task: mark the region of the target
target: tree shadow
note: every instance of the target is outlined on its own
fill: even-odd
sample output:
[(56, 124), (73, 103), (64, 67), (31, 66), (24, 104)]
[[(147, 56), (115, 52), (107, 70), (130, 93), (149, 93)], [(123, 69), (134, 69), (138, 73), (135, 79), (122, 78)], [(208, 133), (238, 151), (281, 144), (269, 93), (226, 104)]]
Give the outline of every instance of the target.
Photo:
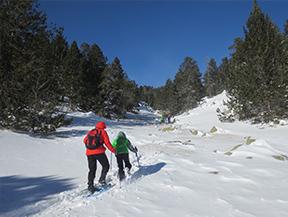
[(154, 165), (146, 166), (142, 166), (134, 173), (133, 174), (130, 179), (131, 182), (135, 181), (141, 178), (141, 177), (151, 175), (158, 172), (159, 171), (167, 164), (163, 162), (159, 162), (161, 163), (158, 163)]
[[(83, 136), (83, 140), (84, 138), (88, 132), (90, 130), (83, 130), (71, 129), (73, 130), (62, 131), (58, 131), (48, 134), (44, 136), (41, 136), (47, 139), (64, 138), (78, 137)], [(91, 130), (93, 129), (91, 126)]]
[[(34, 177), (10, 176), (0, 177), (0, 213), (4, 215), (8, 213), (36, 203), (44, 200), (48, 200), (50, 195), (58, 194), (61, 192), (72, 189), (71, 179), (61, 179), (54, 176)], [(30, 213), (23, 213), (23, 215), (31, 215), (36, 213), (38, 211), (35, 209), (29, 209), (26, 211)]]
[(158, 122), (153, 120), (160, 117), (153, 113), (144, 115), (138, 114), (127, 113), (127, 118), (119, 119), (109, 119), (96, 115), (92, 112), (83, 113), (73, 112), (67, 114), (67, 118), (73, 118), (72, 124), (65, 126), (61, 126), (61, 130), (57, 130), (53, 132), (41, 133), (25, 132), (17, 131), (19, 133), (27, 134), (32, 137), (49, 139), (62, 138), (66, 138), (84, 136), (88, 133), (88, 130), (78, 129), (80, 127), (91, 127), (92, 130), (98, 122), (103, 121), (107, 124), (107, 128), (112, 127), (112, 128), (127, 127), (144, 126), (154, 124)]
[[(137, 126), (145, 126), (149, 123), (148, 122), (144, 122), (140, 120), (136, 121), (134, 121), (130, 119), (118, 119), (114, 120), (106, 119), (102, 117), (98, 117), (94, 114), (93, 113), (89, 113), (88, 115), (81, 117), (83, 116), (70, 116), (74, 119), (71, 124), (66, 126), (62, 126), (61, 129), (54, 132), (42, 133), (38, 134), (32, 133), (28, 133), (31, 137), (43, 138), (48, 139), (63, 138), (67, 138), (85, 136), (88, 132), (90, 130), (77, 129), (80, 127), (91, 127), (90, 131), (91, 130), (94, 129), (96, 124), (101, 121), (105, 122), (107, 126), (107, 128), (111, 128), (132, 127), (130, 128)], [(27, 134), (27, 132), (22, 133)]]

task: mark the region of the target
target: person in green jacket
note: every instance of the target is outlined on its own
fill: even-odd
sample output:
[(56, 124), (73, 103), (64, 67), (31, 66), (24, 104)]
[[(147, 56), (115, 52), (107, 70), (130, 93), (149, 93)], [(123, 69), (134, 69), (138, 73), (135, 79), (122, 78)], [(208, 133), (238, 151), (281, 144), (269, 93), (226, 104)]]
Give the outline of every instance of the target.
[(116, 155), (118, 167), (119, 169), (119, 175), (120, 181), (124, 179), (125, 177), (124, 169), (123, 164), (123, 160), (125, 164), (126, 165), (124, 166), (128, 168), (129, 172), (132, 166), (129, 160), (129, 153), (128, 149), (133, 152), (136, 153), (137, 153), (137, 149), (133, 147), (131, 143), (124, 133), (125, 132), (120, 132), (119, 131), (118, 136), (114, 141), (112, 145), (116, 151), (117, 155)]

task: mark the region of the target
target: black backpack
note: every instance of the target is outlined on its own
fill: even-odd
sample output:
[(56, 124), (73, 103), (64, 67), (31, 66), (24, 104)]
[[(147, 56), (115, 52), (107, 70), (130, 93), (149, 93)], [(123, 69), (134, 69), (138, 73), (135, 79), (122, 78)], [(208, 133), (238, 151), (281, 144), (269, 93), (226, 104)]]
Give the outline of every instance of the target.
[(85, 145), (87, 149), (91, 149), (92, 150), (97, 148), (101, 146), (103, 144), (100, 142), (101, 136), (98, 131), (97, 129), (92, 129), (94, 130), (89, 131), (87, 135), (87, 139)]

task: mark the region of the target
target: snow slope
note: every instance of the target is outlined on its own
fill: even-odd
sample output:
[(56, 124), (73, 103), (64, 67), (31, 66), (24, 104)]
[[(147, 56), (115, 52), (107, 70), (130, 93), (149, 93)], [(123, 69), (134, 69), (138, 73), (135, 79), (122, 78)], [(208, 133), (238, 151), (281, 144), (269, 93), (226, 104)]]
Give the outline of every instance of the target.
[[(160, 116), (147, 107), (141, 107), (138, 115), (129, 114), (130, 119), (114, 121), (103, 119), (91, 113), (72, 112), (68, 115), (75, 117), (72, 125), (58, 129), (56, 133), (47, 138), (36, 137), (31, 135), (10, 132), (5, 130), (0, 132), (0, 142), (1, 158), (0, 163), (1, 205), (0, 216), (97, 216), (122, 217), (147, 216), (151, 217), (172, 216), (193, 216), (250, 217), (254, 216), (281, 217), (288, 216), (288, 123), (283, 120), (282, 125), (252, 125), (244, 122), (222, 123), (217, 119), (216, 108), (224, 109), (223, 101), (226, 97), (225, 92), (213, 98), (204, 100), (199, 107), (176, 117), (176, 124), (160, 125), (158, 120)], [(120, 188), (119, 184), (116, 179), (117, 168), (115, 157), (107, 150), (108, 159), (112, 163), (107, 179), (117, 185), (98, 197), (83, 198), (83, 192), (86, 187), (88, 169), (83, 140), (87, 132), (95, 126), (98, 121), (105, 121), (111, 142), (115, 139), (120, 130), (125, 132), (131, 143), (139, 148), (140, 168), (138, 166), (136, 156), (130, 152), (130, 159), (133, 165), (131, 181)], [(101, 166), (97, 171), (97, 180)], [(209, 132), (214, 127), (217, 131)]]

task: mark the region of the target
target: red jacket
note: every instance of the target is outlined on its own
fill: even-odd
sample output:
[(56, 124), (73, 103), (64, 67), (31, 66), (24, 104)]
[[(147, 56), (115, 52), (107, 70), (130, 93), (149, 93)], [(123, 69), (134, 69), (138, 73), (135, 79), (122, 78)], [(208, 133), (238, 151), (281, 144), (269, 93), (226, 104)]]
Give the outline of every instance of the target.
[[(104, 122), (100, 122), (96, 125), (95, 129), (98, 129), (100, 132), (101, 138), (100, 142), (105, 144), (106, 146), (111, 152), (116, 153), (115, 149), (113, 147), (110, 142), (107, 132), (104, 129), (106, 128), (106, 124)], [(86, 147), (86, 155), (93, 155), (98, 154), (105, 153), (106, 148), (105, 148), (103, 144), (100, 147), (93, 150), (87, 149)], [(86, 137), (84, 138), (84, 142), (85, 144), (88, 136), (88, 135), (86, 135)]]

